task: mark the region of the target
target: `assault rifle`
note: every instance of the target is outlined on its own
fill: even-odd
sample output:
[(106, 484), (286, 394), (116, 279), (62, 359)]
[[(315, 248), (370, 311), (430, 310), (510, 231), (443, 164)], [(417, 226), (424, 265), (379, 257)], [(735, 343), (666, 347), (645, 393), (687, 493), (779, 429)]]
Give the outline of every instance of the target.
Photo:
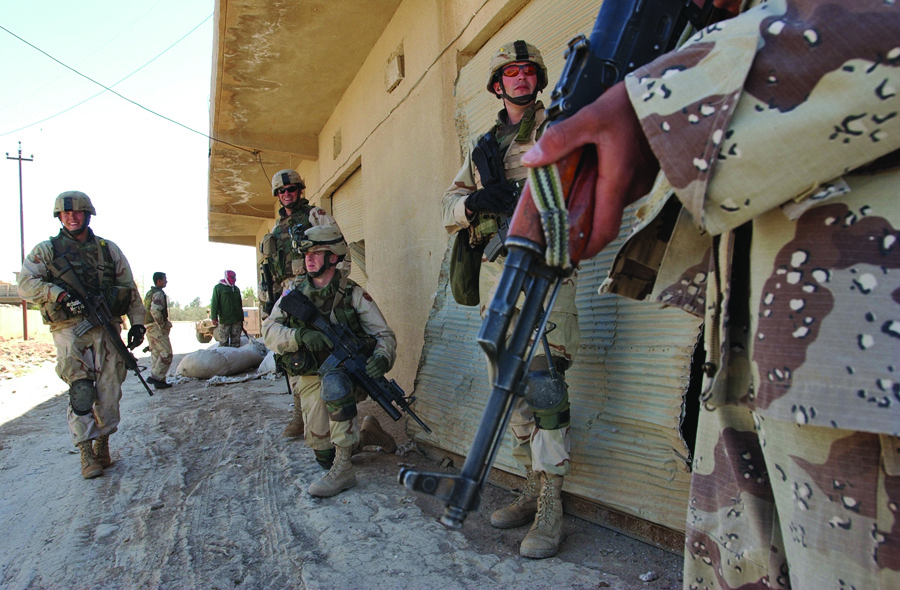
[[(488, 309), (477, 339), (496, 375), (488, 401), (469, 453), (459, 475), (401, 470), (398, 478), (406, 488), (434, 496), (446, 504), (441, 522), (451, 528), (460, 529), (468, 513), (479, 507), (481, 491), (506, 432), (516, 396), (523, 395), (523, 379), (543, 335), (547, 320), (563, 281), (582, 257), (593, 217), (593, 191), (598, 174), (596, 150), (591, 145), (577, 150), (557, 163), (565, 200), (562, 222), (569, 225), (555, 237), (564, 243), (563, 264), (551, 265), (544, 259), (548, 244), (541, 218), (548, 215), (537, 210), (529, 183), (525, 185), (504, 244), (509, 251), (495, 295)], [(679, 0), (604, 0), (589, 39), (581, 35), (569, 42), (563, 72), (551, 96), (553, 102), (548, 109), (549, 126), (555, 124), (591, 103), (628, 73), (674, 48), (689, 20), (695, 26), (704, 26), (712, 8), (712, 0)], [(507, 337), (519, 297), (524, 291), (525, 297), (511, 334)]]
[[(478, 171), (483, 187), (499, 184), (511, 190), (516, 189), (508, 183), (504, 173), (503, 159), (498, 142), (494, 133), (490, 131), (479, 139), (472, 153), (472, 160)], [(500, 214), (497, 220), (498, 230), (485, 247), (484, 254), (488, 261), (493, 262), (504, 250), (504, 245), (509, 227), (509, 215)]]
[(276, 301), (274, 294), (273, 278), (271, 272), (270, 266), (268, 261), (262, 263), (262, 274), (263, 284), (267, 294), (267, 301), (264, 309), (267, 314), (271, 314)]
[(89, 292), (79, 278), (73, 267), (66, 257), (62, 256), (53, 261), (50, 265), (53, 270), (53, 274), (63, 282), (67, 290), (75, 296), (85, 306), (85, 319), (74, 327), (75, 334), (81, 336), (94, 327), (101, 326), (105, 329), (115, 350), (123, 360), (127, 369), (134, 372), (150, 396), (154, 395), (141, 374), (140, 369), (134, 356), (122, 341), (119, 328), (114, 325), (115, 318), (103, 296)]
[(280, 306), (283, 311), (322, 332), (333, 342), (333, 349), (331, 354), (321, 366), (319, 371), (320, 375), (342, 366), (353, 382), (364, 391), (395, 421), (401, 419), (401, 414), (397, 407), (408, 414), (428, 433), (433, 432), (415, 413), (410, 406), (415, 397), (408, 397), (394, 379), (388, 380), (383, 376), (377, 379), (370, 378), (366, 371), (366, 362), (371, 355), (368, 351), (368, 344), (357, 336), (344, 324), (330, 322), (305, 295), (295, 289), (282, 296)]

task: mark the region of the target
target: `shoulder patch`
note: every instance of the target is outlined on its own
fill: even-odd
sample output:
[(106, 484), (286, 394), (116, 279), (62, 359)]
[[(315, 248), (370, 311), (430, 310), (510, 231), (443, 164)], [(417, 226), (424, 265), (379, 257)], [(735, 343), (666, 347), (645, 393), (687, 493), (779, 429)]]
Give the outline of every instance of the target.
[(373, 302), (373, 300), (371, 296), (365, 291), (362, 292), (362, 297), (368, 301), (371, 302)]

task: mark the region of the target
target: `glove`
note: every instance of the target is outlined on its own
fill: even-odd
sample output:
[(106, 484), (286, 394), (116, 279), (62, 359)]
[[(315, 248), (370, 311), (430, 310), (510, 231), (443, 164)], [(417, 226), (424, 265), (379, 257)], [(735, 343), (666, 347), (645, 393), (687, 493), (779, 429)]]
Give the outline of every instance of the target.
[(146, 331), (145, 327), (140, 324), (134, 324), (129, 330), (127, 336), (127, 347), (132, 350), (138, 346), (143, 342)]
[(274, 308), (275, 302), (273, 301), (269, 301), (265, 303), (264, 310), (267, 315), (271, 315), (272, 312)]
[(385, 357), (381, 355), (373, 355), (367, 360), (366, 367), (366, 372), (369, 377), (373, 379), (379, 379), (385, 374), (389, 367), (389, 360)]
[(66, 307), (71, 316), (76, 316), (83, 315), (85, 310), (84, 304), (78, 299), (66, 292), (59, 301)]
[(518, 193), (512, 188), (507, 185), (498, 184), (494, 184), (481, 189), (477, 190), (467, 197), (465, 204), (466, 208), (472, 211), (481, 211), (506, 215), (511, 215), (518, 200)]
[(324, 350), (333, 346), (332, 341), (323, 333), (315, 330), (304, 328), (300, 328), (295, 331), (294, 336), (298, 344), (306, 347), (309, 351), (314, 352)]

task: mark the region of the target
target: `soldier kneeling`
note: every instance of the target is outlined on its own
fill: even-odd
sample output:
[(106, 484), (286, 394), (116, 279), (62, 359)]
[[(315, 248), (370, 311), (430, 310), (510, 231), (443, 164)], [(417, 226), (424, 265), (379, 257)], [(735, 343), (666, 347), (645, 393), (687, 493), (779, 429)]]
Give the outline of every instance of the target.
[(329, 472), (309, 487), (308, 492), (313, 496), (328, 497), (355, 486), (357, 482), (350, 458), (353, 451), (364, 446), (376, 445), (391, 453), (396, 450), (396, 443), (372, 416), (367, 416), (358, 429), (356, 404), (365, 397), (341, 368), (333, 369), (320, 375), (321, 364), (329, 357), (333, 343), (325, 334), (285, 312), (280, 305), (283, 297), (293, 290), (298, 290), (310, 300), (322, 314), (333, 322), (344, 324), (357, 336), (373, 341), (373, 351), (366, 364), (366, 372), (373, 380), (382, 377), (393, 365), (396, 355), (396, 338), (371, 296), (361, 287), (338, 271), (336, 267), (347, 254), (347, 246), (339, 229), (331, 224), (306, 229), (305, 239), (295, 246), (304, 255), (307, 272), (293, 280), (262, 325), (262, 334), (266, 346), (280, 356), (279, 363), (288, 368), (295, 397), (299, 396), (305, 425), (305, 440), (314, 451), (317, 462)]

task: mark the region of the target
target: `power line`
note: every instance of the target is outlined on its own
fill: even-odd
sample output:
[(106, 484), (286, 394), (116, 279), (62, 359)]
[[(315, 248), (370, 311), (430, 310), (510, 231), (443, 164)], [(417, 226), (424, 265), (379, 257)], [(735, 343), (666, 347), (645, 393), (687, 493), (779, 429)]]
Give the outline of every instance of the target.
[[(253, 150), (232, 144), (226, 141), (214, 138), (205, 133), (196, 130), (175, 120), (158, 113), (123, 95), (116, 91), (73, 68), (1, 25), (0, 30), (2, 30), (78, 75), (99, 86), (104, 90), (56, 114), (17, 129), (0, 134), (1, 137), (11, 134), (56, 117), (77, 107), (107, 91), (132, 104), (152, 114), (208, 139), (251, 153), (256, 154), (258, 150)], [(158, 55), (111, 86), (117, 85), (142, 69), (160, 57), (195, 31), (214, 15), (210, 14), (200, 23)]]

